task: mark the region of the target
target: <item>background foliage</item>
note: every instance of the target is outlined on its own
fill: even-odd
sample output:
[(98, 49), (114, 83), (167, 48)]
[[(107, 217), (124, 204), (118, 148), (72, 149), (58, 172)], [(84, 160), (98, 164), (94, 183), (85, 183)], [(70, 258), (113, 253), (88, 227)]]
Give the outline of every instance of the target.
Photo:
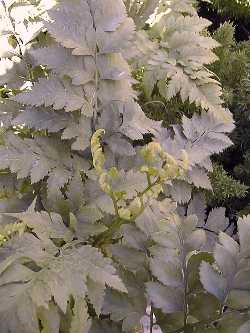
[[(249, 103), (249, 41), (237, 39), (240, 30), (224, 20), (247, 17), (246, 3), (233, 2), (222, 9), (219, 1), (207, 3), (205, 8), (218, 18), (212, 26), (208, 20), (197, 15), (204, 13), (204, 3), (187, 0), (156, 1), (108, 0), (13, 1), (4, 0), (0, 8), (1, 19), (0, 78), (1, 89), (0, 202), (0, 331), (8, 333), (107, 333), (198, 332), (245, 333), (250, 329), (249, 264), (250, 216), (240, 216), (249, 209), (249, 147), (248, 143)], [(216, 26), (221, 19), (223, 26)]]

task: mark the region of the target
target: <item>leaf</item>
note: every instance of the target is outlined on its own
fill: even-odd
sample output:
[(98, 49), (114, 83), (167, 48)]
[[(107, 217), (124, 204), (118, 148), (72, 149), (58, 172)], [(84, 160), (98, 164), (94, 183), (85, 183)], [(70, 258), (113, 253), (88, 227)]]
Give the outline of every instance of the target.
[(217, 232), (223, 231), (227, 228), (228, 224), (228, 218), (225, 217), (225, 213), (226, 209), (222, 207), (218, 207), (220, 208), (213, 208), (209, 214), (206, 224), (205, 223), (206, 228), (212, 231)]
[[(204, 288), (218, 298), (222, 304), (227, 304), (235, 308), (247, 307), (249, 304), (249, 290), (250, 286), (248, 282), (249, 280), (248, 263), (245, 256), (244, 243), (242, 248), (238, 243), (225, 233), (221, 232), (219, 235), (219, 240), (214, 249), (214, 257), (216, 262), (213, 266), (205, 262), (202, 263), (200, 267), (200, 277)], [(245, 288), (242, 290), (242, 285)]]
[(28, 128), (32, 128), (38, 130), (47, 130), (51, 133), (55, 133), (65, 128), (70, 120), (70, 115), (66, 113), (60, 111), (56, 111), (50, 110), (48, 111), (44, 109), (39, 110), (32, 108), (28, 108), (23, 111), (16, 117), (11, 122), (13, 126), (24, 125)]
[(73, 310), (73, 315), (71, 323), (70, 332), (71, 333), (88, 333), (90, 329), (91, 325), (91, 321), (89, 317), (87, 309), (87, 305), (84, 299), (79, 297), (78, 296), (75, 300)]
[(38, 49), (30, 50), (31, 55), (35, 60), (35, 65), (46, 65), (49, 69), (53, 69), (56, 74), (63, 78), (63, 76), (69, 76), (72, 80), (72, 84), (77, 85), (81, 85), (85, 84), (94, 79), (95, 71), (95, 65), (92, 57), (87, 57), (73, 56), (71, 51), (59, 45), (56, 45)]
[[(39, 264), (43, 262), (43, 261), (47, 259), (48, 255), (43, 249), (46, 244), (34, 236), (30, 234), (25, 234), (20, 237), (16, 236), (2, 246), (0, 253), (1, 262), (0, 265), (0, 270), (1, 274), (7, 270), (10, 270), (12, 268), (9, 268), (12, 264), (20, 260), (27, 258), (31, 259)], [(26, 273), (29, 271), (21, 271), (21, 273)], [(28, 275), (26, 275), (25, 280), (28, 279)], [(14, 281), (16, 281), (16, 277), (14, 277)], [(18, 269), (20, 268), (18, 265)]]
[(117, 31), (110, 32), (102, 31), (101, 29), (97, 31), (97, 42), (100, 52), (101, 53), (105, 54), (110, 53), (117, 53), (122, 52), (122, 51), (130, 46), (129, 42), (131, 41), (134, 33), (135, 27), (133, 20), (130, 18), (126, 18), (119, 26), (116, 30)]
[(146, 285), (148, 295), (153, 304), (156, 308), (160, 308), (164, 313), (173, 313), (183, 311), (183, 293), (182, 289), (175, 288), (169, 287), (164, 286), (159, 283), (155, 282), (148, 282)]
[(62, 139), (71, 139), (76, 138), (75, 142), (71, 146), (73, 150), (84, 150), (90, 146), (90, 142), (92, 134), (91, 119), (83, 115), (79, 118), (79, 120), (78, 121), (74, 121), (68, 122), (68, 125), (63, 132), (62, 137)]
[(0, 61), (0, 85), (4, 85), (7, 84), (9, 88), (17, 89), (22, 87), (24, 80), (23, 78), (27, 75), (25, 65), (19, 58), (13, 56), (12, 60), (11, 60), (7, 58), (2, 58)]
[(19, 94), (13, 98), (17, 102), (24, 104), (34, 106), (53, 106), (54, 109), (57, 110), (64, 108), (66, 112), (69, 112), (81, 109), (84, 114), (85, 109), (89, 109), (89, 103), (84, 97), (84, 92), (82, 87), (78, 87), (71, 85), (71, 83), (65, 79), (64, 80), (60, 79), (55, 76), (51, 76), (49, 79), (45, 78), (40, 78), (36, 84), (33, 87), (31, 91), (24, 92)]
[(100, 316), (102, 307), (104, 302), (105, 292), (105, 287), (103, 284), (96, 282), (89, 278), (87, 281), (88, 294), (89, 296), (90, 301), (94, 308), (97, 315), (98, 316)]
[(177, 202), (178, 203), (182, 204), (186, 203), (190, 201), (192, 192), (192, 188), (190, 185), (183, 181), (179, 180), (175, 180), (174, 182), (173, 180), (173, 184), (165, 187), (171, 196), (173, 200)]
[(145, 23), (150, 16), (150, 15), (154, 13), (154, 11), (157, 7), (158, 3), (158, 0), (154, 0), (148, 1), (145, 3), (138, 3), (134, 0), (130, 1), (128, 0), (124, 0), (125, 5), (129, 16), (132, 17), (138, 27), (143, 27)]
[(145, 311), (146, 304), (145, 303), (144, 296), (142, 295), (132, 299), (127, 296), (128, 295), (121, 294), (115, 291), (108, 290), (106, 294), (104, 303), (103, 308), (103, 314), (111, 314), (110, 319), (116, 322), (122, 321), (122, 331), (127, 332), (131, 332), (131, 330), (140, 328), (140, 320)]
[(93, 322), (92, 326), (90, 330), (90, 333), (120, 333), (120, 327), (113, 322), (105, 319), (100, 319), (102, 320), (93, 320)]
[(221, 277), (218, 272), (217, 272), (212, 268), (210, 264), (204, 262), (201, 264), (200, 271), (200, 277), (204, 288), (209, 292), (218, 298), (219, 300), (224, 301), (225, 296), (226, 284), (226, 280)]
[(136, 218), (136, 226), (149, 237), (151, 237), (155, 234), (160, 231), (159, 221), (167, 218), (167, 216), (172, 214), (174, 212), (176, 208), (176, 204), (171, 200), (167, 199), (160, 201), (154, 200), (150, 203), (147, 206), (144, 210), (142, 214)]
[(111, 53), (109, 54), (102, 54), (98, 55), (97, 60), (97, 68), (99, 72), (100, 78), (102, 80), (118, 80), (131, 79), (130, 69), (127, 63), (123, 58), (121, 54), (117, 53)]
[(90, 208), (100, 210), (98, 211), (103, 211), (110, 214), (114, 214), (114, 208), (113, 203), (110, 197), (100, 189), (100, 186), (96, 182), (89, 179), (85, 183), (84, 192), (83, 192), (86, 199), (86, 203)]
[(78, 2), (70, 3), (64, 0), (55, 6), (48, 10), (49, 20), (45, 21), (45, 25), (51, 35), (55, 38), (57, 42), (61, 43), (64, 47), (73, 49), (72, 53), (75, 55), (90, 55), (94, 54), (94, 45), (90, 41), (89, 34), (93, 39), (94, 35), (93, 20), (88, 3), (86, 1), (82, 0)]
[(203, 194), (199, 193), (196, 194), (195, 193), (191, 201), (188, 206), (187, 215), (196, 215), (199, 221), (199, 225), (201, 222), (203, 225), (205, 218), (205, 210), (206, 208), (205, 203), (205, 199)]
[(96, 26), (104, 31), (109, 32), (115, 31), (126, 18), (127, 14), (126, 13), (125, 7), (122, 1), (120, 0), (114, 3), (112, 0), (103, 0), (101, 4), (98, 3), (98, 8), (96, 11), (97, 3), (98, 2), (93, 1), (91, 5), (92, 5), (91, 8), (94, 12), (94, 19)]
[(250, 255), (250, 246), (249, 242), (250, 238), (250, 217), (248, 216), (244, 216), (244, 217), (239, 219), (238, 222), (239, 233), (240, 243), (242, 254), (244, 256), (249, 257)]
[(178, 286), (179, 288), (183, 287), (183, 278), (181, 269), (178, 264), (173, 260), (171, 263), (171, 258), (168, 258), (157, 256), (150, 260), (150, 268), (153, 274), (159, 281), (165, 285), (177, 288)]
[(48, 213), (44, 211), (38, 212), (33, 211), (29, 212), (28, 211), (23, 213), (9, 213), (5, 215), (13, 217), (19, 220), (23, 223), (35, 233), (37, 237), (45, 242), (49, 239), (64, 239), (67, 233), (67, 229), (63, 222), (63, 221), (60, 215), (55, 213)]
[(168, 130), (162, 129), (158, 134), (156, 140), (161, 143), (164, 149), (174, 156), (179, 158), (181, 149), (183, 149), (187, 152), (190, 166), (198, 166), (207, 168), (208, 162), (207, 160), (211, 154), (218, 153), (231, 145), (231, 140), (224, 134), (229, 132), (233, 129), (234, 125), (231, 123), (226, 124), (221, 121), (216, 120), (210, 113), (202, 113), (201, 116), (196, 114), (190, 119), (184, 116), (182, 119), (183, 123), (182, 127), (178, 126), (174, 126), (175, 137), (172, 139)]
[(138, 250), (145, 250), (146, 248), (146, 244), (147, 238), (145, 234), (136, 227), (132, 225), (128, 224), (125, 224), (121, 226), (121, 232), (123, 236), (125, 244), (127, 244), (129, 247), (134, 248)]
[[(14, 284), (8, 288), (8, 293), (6, 289), (0, 288), (0, 293), (4, 306), (0, 306), (0, 329), (4, 332), (9, 332), (13, 333), (18, 331), (21, 333), (39, 333), (38, 321), (36, 317), (36, 311), (35, 307), (32, 303), (31, 299), (27, 296), (22, 296), (21, 293), (24, 289), (20, 287), (20, 284)], [(11, 299), (11, 295), (15, 297)]]
[[(36, 307), (47, 307), (52, 297), (64, 313), (66, 312), (67, 302), (72, 294), (73, 297), (81, 297), (87, 293), (86, 279), (89, 277), (94, 281), (105, 286), (106, 284), (113, 288), (126, 292), (125, 286), (117, 275), (115, 270), (111, 264), (110, 259), (104, 258), (102, 254), (95, 248), (87, 245), (79, 248), (66, 249), (56, 256), (50, 255), (44, 263), (39, 263), (41, 269), (33, 271), (28, 269), (29, 274), (25, 276), (25, 283), (20, 276), (18, 281), (12, 279), (15, 275), (8, 275), (9, 268), (5, 268), (0, 277), (0, 294), (5, 298), (5, 302), (4, 306), (0, 307), (0, 328), (12, 329), (12, 322), (15, 326), (20, 320), (20, 325), (25, 324), (27, 317), (22, 318), (19, 314), (17, 319), (15, 311), (18, 311), (20, 302), (27, 302), (27, 309), (25, 306), (25, 313), (29, 314), (33, 311), (31, 318), (34, 318), (34, 322), (30, 321), (30, 325), (34, 326), (37, 322), (35, 312)], [(8, 317), (10, 311), (14, 319), (10, 324), (5, 324), (3, 319)], [(74, 309), (76, 318), (80, 315), (78, 311), (82, 311), (81, 304), (79, 310)], [(78, 319), (73, 325), (72, 331), (74, 329), (74, 325), (78, 325)], [(15, 252), (20, 253), (20, 248), (17, 247)], [(7, 290), (11, 291), (8, 294)]]
[[(12, 134), (8, 134), (5, 139), (5, 146), (2, 146), (0, 150), (2, 158), (0, 164), (0, 168), (3, 169), (9, 168), (12, 172), (17, 174), (17, 178), (26, 178), (30, 176), (32, 184), (36, 183), (48, 176), (48, 193), (53, 194), (60, 195), (60, 188), (64, 186), (73, 175), (73, 160), (77, 161), (77, 158), (70, 158), (70, 151), (67, 146), (63, 145), (57, 140), (46, 137), (38, 137), (34, 139), (25, 139), (23, 140), (17, 136)], [(85, 161), (81, 160), (80, 165)], [(30, 159), (26, 159), (28, 155)]]
[(110, 246), (110, 249), (113, 256), (115, 260), (117, 260), (122, 266), (126, 267), (129, 271), (133, 272), (140, 271), (145, 265), (146, 261), (146, 257), (144, 253), (142, 252), (124, 245), (116, 244)]
[(11, 126), (12, 117), (13, 119), (17, 114), (19, 110), (19, 105), (15, 102), (14, 102), (9, 99), (4, 99), (0, 101), (0, 120), (2, 124), (3, 127), (7, 128)]
[(60, 325), (60, 318), (59, 314), (58, 309), (53, 303), (50, 303), (48, 309), (42, 308), (39, 309), (39, 313), (38, 315), (42, 325), (43, 329), (42, 328), (42, 333), (59, 333)]
[(200, 188), (206, 189), (208, 190), (212, 190), (212, 186), (209, 178), (207, 174), (205, 169), (197, 167), (195, 167), (188, 173), (187, 177), (187, 181), (194, 184), (195, 187)]
[(200, 226), (205, 230), (207, 237), (207, 241), (204, 245), (202, 249), (206, 251), (212, 252), (214, 248), (215, 244), (218, 240), (218, 234), (222, 231), (226, 231), (229, 235), (230, 233), (230, 228), (228, 228), (229, 224), (229, 220), (225, 215), (226, 211), (224, 207), (219, 207), (217, 208), (213, 208), (210, 212), (208, 216), (207, 220), (204, 224), (204, 221), (200, 223)]
[(237, 333), (248, 333), (250, 329), (250, 321), (247, 321), (247, 322), (240, 326), (240, 327), (237, 331)]

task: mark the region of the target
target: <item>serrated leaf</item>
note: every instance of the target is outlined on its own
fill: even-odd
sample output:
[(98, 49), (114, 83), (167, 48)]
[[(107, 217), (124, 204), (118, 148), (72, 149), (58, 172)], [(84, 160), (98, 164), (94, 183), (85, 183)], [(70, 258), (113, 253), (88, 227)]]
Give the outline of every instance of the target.
[(105, 291), (105, 287), (103, 284), (96, 282), (89, 278), (87, 281), (88, 295), (89, 298), (91, 303), (93, 306), (98, 317), (99, 315), (100, 317), (102, 307), (104, 302)]
[[(25, 139), (23, 140), (16, 135), (9, 134), (5, 138), (5, 146), (1, 146), (0, 150), (2, 158), (0, 164), (0, 168), (3, 169), (9, 168), (13, 173), (17, 173), (17, 178), (24, 178), (31, 177), (31, 182), (34, 183), (38, 182), (48, 175), (48, 194), (54, 195), (52, 194), (60, 195), (60, 188), (64, 186), (73, 175), (74, 172), (73, 167), (73, 160), (77, 161), (77, 158), (70, 158), (70, 151), (66, 145), (62, 145), (58, 140), (47, 137), (37, 137), (34, 139)], [(84, 163), (84, 159), (81, 159), (80, 165)], [(26, 159), (28, 155), (30, 159)]]
[(73, 315), (70, 328), (70, 333), (88, 333), (90, 329), (91, 325), (91, 321), (88, 314), (87, 305), (84, 299), (79, 297), (78, 297), (74, 299)]
[(57, 110), (64, 108), (66, 112), (72, 112), (70, 111), (80, 110), (84, 113), (85, 109), (88, 109), (89, 102), (84, 98), (84, 92), (82, 87), (78, 87), (71, 85), (71, 83), (65, 79), (60, 79), (55, 76), (51, 76), (50, 78), (40, 78), (37, 83), (33, 86), (31, 91), (24, 92), (19, 94), (13, 98), (17, 102), (24, 104), (34, 106), (53, 106), (54, 109)]
[(181, 289), (169, 287), (164, 286), (159, 283), (155, 282), (148, 282), (146, 285), (147, 293), (154, 306), (161, 309), (164, 313), (174, 313), (183, 311), (183, 290)]
[(127, 332), (131, 332), (131, 330), (140, 328), (140, 320), (145, 311), (146, 306), (144, 296), (142, 295), (132, 299), (127, 296), (128, 295), (121, 294), (115, 291), (108, 290), (106, 294), (102, 312), (105, 314), (110, 314), (112, 320), (116, 322), (122, 321), (122, 331)]
[(73, 85), (81, 85), (85, 84), (94, 79), (95, 69), (95, 65), (92, 57), (87, 57), (73, 56), (70, 50), (69, 50), (58, 45), (32, 50), (30, 52), (35, 61), (36, 65), (46, 65), (49, 69), (53, 69), (60, 77), (67, 76), (71, 77)]
[(25, 127), (32, 128), (39, 130), (48, 130), (48, 132), (53, 133), (58, 132), (66, 127), (71, 118), (69, 114), (64, 113), (60, 111), (56, 111), (50, 110), (51, 111), (43, 110), (39, 110), (28, 108), (23, 111), (16, 117), (11, 121), (12, 125), (16, 126), (20, 125), (24, 125)]
[[(73, 49), (73, 55), (90, 55), (94, 54), (94, 45), (87, 43), (91, 40), (88, 38), (87, 40), (87, 33), (94, 37), (93, 19), (91, 15), (89, 6), (87, 2), (80, 0), (82, 1), (71, 3), (70, 4), (66, 1), (62, 1), (48, 11), (49, 19), (45, 24), (46, 27), (51, 35), (60, 43), (65, 47)], [(74, 21), (72, 23), (72, 17)]]
[(58, 308), (52, 303), (50, 303), (48, 309), (44, 308), (40, 308), (39, 311), (38, 315), (42, 325), (42, 333), (59, 333), (60, 325), (60, 318)]
[(143, 268), (146, 263), (146, 257), (144, 253), (142, 252), (124, 245), (116, 244), (110, 246), (110, 249), (113, 256), (122, 266), (126, 267), (129, 271), (134, 272), (139, 271)]
[(226, 280), (222, 277), (212, 268), (210, 264), (204, 262), (201, 264), (200, 271), (200, 278), (204, 288), (209, 292), (218, 298), (219, 300), (224, 301), (225, 296), (226, 284)]
[(249, 242), (250, 238), (250, 218), (249, 216), (245, 216), (245, 217), (239, 219), (238, 222), (239, 233), (240, 243), (242, 254), (244, 256), (249, 257), (250, 255), (250, 246)]

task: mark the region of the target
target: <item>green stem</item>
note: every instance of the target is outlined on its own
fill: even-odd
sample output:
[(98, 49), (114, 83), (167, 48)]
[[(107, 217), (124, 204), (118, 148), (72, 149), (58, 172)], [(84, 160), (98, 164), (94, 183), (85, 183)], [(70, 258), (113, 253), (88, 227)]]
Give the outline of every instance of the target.
[(188, 294), (188, 269), (187, 264), (185, 259), (184, 266), (184, 273), (183, 271), (184, 277), (184, 330), (187, 326), (188, 310), (188, 302), (187, 298)]
[(121, 225), (127, 222), (119, 218), (116, 218), (109, 228), (109, 229), (100, 234), (96, 239), (94, 243), (94, 246), (99, 247), (110, 242), (110, 241), (113, 237), (114, 233), (121, 227)]
[[(95, 246), (100, 247), (101, 245), (109, 243), (112, 239), (115, 232), (124, 224), (133, 223), (134, 219), (129, 220), (125, 220), (119, 217), (119, 211), (118, 202), (112, 192), (110, 196), (112, 200), (114, 207), (116, 217), (114, 221), (111, 225), (108, 230), (105, 231), (99, 235), (98, 236), (94, 243)], [(158, 177), (152, 184), (150, 180), (150, 184), (146, 187), (144, 191), (140, 192), (138, 195), (139, 198), (142, 198), (144, 194), (145, 194), (149, 191), (156, 185), (160, 183), (160, 178)]]
[(116, 217), (119, 218), (119, 210), (117, 201), (113, 193), (111, 193), (110, 197), (111, 197), (113, 204), (115, 212)]
[(138, 194), (138, 197), (141, 197), (149, 191), (155, 186), (159, 184), (160, 184), (160, 177), (158, 177), (152, 184), (150, 180), (150, 184), (146, 187), (146, 189)]

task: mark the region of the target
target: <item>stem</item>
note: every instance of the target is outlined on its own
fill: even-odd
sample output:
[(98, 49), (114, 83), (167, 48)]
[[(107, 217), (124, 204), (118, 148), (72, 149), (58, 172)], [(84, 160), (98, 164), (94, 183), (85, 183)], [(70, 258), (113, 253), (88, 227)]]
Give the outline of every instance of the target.
[(110, 228), (99, 235), (98, 236), (95, 241), (94, 244), (95, 247), (100, 247), (104, 244), (108, 243), (113, 237), (114, 233), (119, 229), (122, 224), (127, 223), (127, 221), (125, 221), (119, 218), (116, 218), (111, 225)]
[(160, 178), (158, 177), (152, 184), (150, 179), (150, 184), (144, 189), (146, 190), (144, 190), (138, 194), (138, 197), (141, 197), (155, 186), (155, 185), (160, 184)]
[(184, 271), (183, 269), (184, 277), (184, 330), (187, 326), (188, 310), (188, 302), (187, 298), (188, 292), (188, 269), (187, 264), (185, 259), (184, 266)]
[[(114, 221), (111, 225), (108, 230), (105, 231), (99, 235), (94, 243), (95, 246), (100, 246), (111, 240), (112, 240), (113, 234), (119, 229), (121, 225), (131, 223), (135, 220), (125, 220), (120, 218), (119, 214), (119, 210), (117, 202), (117, 201), (112, 193), (110, 196), (113, 202), (116, 217)], [(160, 178), (157, 178), (155, 182), (151, 183), (145, 188), (145, 190), (139, 193), (138, 196), (140, 199), (146, 193), (154, 186), (158, 184), (160, 182)]]
[[(95, 128), (97, 116), (98, 106), (98, 98), (97, 94), (99, 82), (99, 75), (97, 66), (98, 48), (97, 41), (96, 39), (95, 44), (94, 58), (95, 64), (95, 68), (96, 66), (95, 73), (95, 90), (92, 103), (93, 103), (93, 108), (92, 127), (92, 131), (95, 132)], [(90, 1), (87, 1), (92, 18), (93, 22), (93, 28), (96, 32), (97, 28), (94, 19), (94, 13), (89, 2)]]
[(111, 197), (112, 201), (114, 206), (115, 212), (116, 217), (119, 218), (119, 210), (116, 198), (115, 197), (113, 194), (113, 192), (110, 197)]
[(150, 333), (153, 333), (154, 317), (153, 308), (152, 306), (152, 302), (151, 304), (150, 319)]
[(153, 185), (152, 184), (151, 179), (149, 174), (147, 172), (147, 181), (149, 186)]

